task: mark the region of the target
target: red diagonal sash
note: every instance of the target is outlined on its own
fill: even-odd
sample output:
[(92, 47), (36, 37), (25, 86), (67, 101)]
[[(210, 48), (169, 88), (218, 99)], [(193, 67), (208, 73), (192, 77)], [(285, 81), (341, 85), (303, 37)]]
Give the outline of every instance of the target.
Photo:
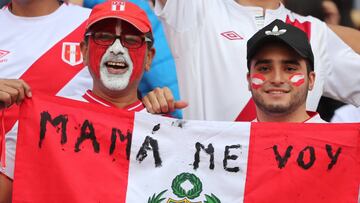
[[(72, 66), (64, 62), (61, 57), (62, 55), (62, 46), (64, 42), (80, 42), (84, 35), (85, 28), (86, 22), (83, 22), (80, 26), (56, 44), (43, 55), (36, 61), (31, 66), (20, 78), (27, 82), (29, 84), (33, 91), (45, 93), (51, 95), (55, 95), (59, 91), (84, 67), (82, 63), (74, 66)], [(8, 133), (12, 128), (18, 119), (18, 115), (19, 109), (17, 105), (12, 105), (11, 107), (5, 110), (4, 121), (5, 119), (5, 133)], [(5, 149), (4, 145), (1, 154), (1, 162), (4, 167), (4, 156)]]
[(236, 121), (254, 121), (252, 120), (256, 119), (256, 111), (255, 104), (252, 98), (251, 97), (246, 105), (235, 120)]

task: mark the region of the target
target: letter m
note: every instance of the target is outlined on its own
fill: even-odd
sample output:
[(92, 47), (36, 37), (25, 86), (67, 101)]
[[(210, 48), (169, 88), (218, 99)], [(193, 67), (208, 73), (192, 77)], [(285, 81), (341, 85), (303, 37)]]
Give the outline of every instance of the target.
[(40, 149), (42, 145), (42, 141), (44, 140), (47, 128), (47, 123), (50, 122), (53, 127), (55, 127), (59, 125), (61, 122), (60, 130), (61, 128), (61, 143), (62, 145), (66, 143), (67, 141), (66, 128), (68, 120), (67, 116), (65, 115), (60, 115), (53, 119), (52, 119), (50, 114), (46, 111), (45, 111), (40, 114), (41, 115), (40, 122), (40, 134), (39, 147)]

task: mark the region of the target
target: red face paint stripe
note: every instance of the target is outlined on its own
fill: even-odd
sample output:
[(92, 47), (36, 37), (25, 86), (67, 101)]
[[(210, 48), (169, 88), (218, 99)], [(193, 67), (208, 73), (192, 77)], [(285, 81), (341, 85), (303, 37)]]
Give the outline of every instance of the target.
[(251, 84), (252, 88), (257, 89), (261, 87), (265, 81), (267, 79), (263, 76), (265, 75), (259, 74), (254, 74), (252, 75), (251, 76)]
[(305, 80), (305, 76), (301, 73), (296, 73), (289, 77), (290, 82), (295, 86), (299, 86), (303, 84), (304, 84)]
[(129, 49), (129, 54), (131, 59), (133, 63), (133, 71), (131, 76), (130, 81), (131, 82), (140, 78), (143, 71), (143, 65), (144, 63), (147, 46), (145, 43), (140, 48), (134, 49)]

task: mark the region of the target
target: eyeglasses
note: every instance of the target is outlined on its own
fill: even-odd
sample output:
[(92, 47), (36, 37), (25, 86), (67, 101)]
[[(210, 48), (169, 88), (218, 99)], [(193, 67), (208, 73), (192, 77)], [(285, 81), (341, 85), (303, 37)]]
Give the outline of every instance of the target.
[(145, 42), (151, 42), (151, 39), (148, 38), (140, 35), (128, 34), (116, 35), (112, 33), (104, 32), (90, 32), (85, 34), (85, 36), (91, 36), (95, 43), (102, 46), (108, 46), (112, 45), (115, 41), (116, 39), (120, 39), (121, 44), (125, 47), (131, 49), (135, 49), (141, 47), (144, 43)]

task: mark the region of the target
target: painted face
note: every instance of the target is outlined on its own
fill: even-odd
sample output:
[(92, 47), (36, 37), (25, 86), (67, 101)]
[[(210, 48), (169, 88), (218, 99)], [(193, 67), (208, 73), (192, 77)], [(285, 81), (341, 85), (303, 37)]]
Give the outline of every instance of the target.
[(308, 91), (309, 87), (312, 87), (314, 80), (314, 75), (310, 74), (308, 78), (306, 65), (306, 61), (294, 51), (285, 45), (277, 43), (273, 43), (264, 47), (256, 54), (251, 63), (250, 75), (248, 76), (249, 88), (252, 94), (255, 103), (260, 110), (270, 113), (276, 113), (280, 114), (290, 112), (295, 110), (302, 106), (305, 106)]
[[(124, 90), (132, 81), (139, 80), (142, 74), (146, 50), (146, 44), (144, 43), (141, 47), (134, 49), (129, 49), (123, 46), (119, 38), (117, 38), (112, 45), (108, 46), (99, 45), (93, 40), (89, 40), (89, 65), (95, 77), (99, 78), (101, 82), (107, 89), (114, 90)], [(125, 33), (138, 32), (135, 28), (131, 28), (129, 23), (122, 23), (122, 21), (112, 19), (101, 23), (101, 27), (95, 27), (93, 32), (103, 32), (112, 33), (118, 35)], [(125, 26), (125, 30), (121, 28)]]
[(111, 90), (122, 90), (126, 88), (129, 83), (132, 73), (134, 68), (133, 63), (127, 50), (127, 49), (122, 46), (120, 40), (116, 38), (116, 40), (106, 51), (101, 58), (99, 71), (100, 75), (100, 79), (105, 87)]

